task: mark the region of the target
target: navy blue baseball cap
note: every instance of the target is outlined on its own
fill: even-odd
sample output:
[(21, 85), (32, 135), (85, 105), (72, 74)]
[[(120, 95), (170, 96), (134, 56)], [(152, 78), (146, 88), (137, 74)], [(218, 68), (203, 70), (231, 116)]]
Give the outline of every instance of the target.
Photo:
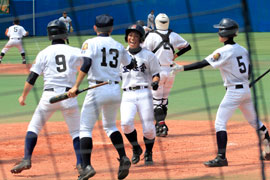
[(113, 25), (113, 21), (114, 21), (112, 16), (105, 14), (101, 14), (103, 15), (96, 16), (96, 19), (95, 24), (98, 30), (102, 32), (105, 31), (107, 31), (111, 29)]

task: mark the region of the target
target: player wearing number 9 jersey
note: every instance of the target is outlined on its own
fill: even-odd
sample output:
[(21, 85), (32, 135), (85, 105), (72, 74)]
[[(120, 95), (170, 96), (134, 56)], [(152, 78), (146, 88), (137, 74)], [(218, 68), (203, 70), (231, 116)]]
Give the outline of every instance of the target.
[(226, 88), (226, 93), (218, 109), (215, 122), (216, 138), (217, 139), (218, 153), (215, 159), (205, 162), (204, 165), (208, 167), (215, 167), (228, 166), (228, 162), (226, 157), (227, 135), (227, 123), (237, 108), (241, 110), (248, 123), (261, 134), (262, 141), (264, 145), (263, 159), (270, 160), (270, 151), (269, 144), (270, 140), (268, 130), (260, 120), (257, 121), (256, 114), (252, 100), (251, 93), (249, 86), (249, 77), (250, 65), (248, 53), (245, 48), (234, 42), (234, 38), (238, 32), (238, 24), (234, 20), (227, 18), (223, 18), (218, 25), (214, 25), (214, 27), (219, 29), (219, 41), (224, 43), (224, 46), (216, 50), (202, 61), (188, 65), (182, 66), (179, 65), (173, 68), (175, 72), (192, 70), (204, 67), (210, 65), (214, 68), (218, 68), (224, 81), (224, 85)]
[(39, 75), (43, 75), (44, 79), (44, 89), (42, 96), (38, 105), (28, 126), (25, 142), (25, 151), (23, 160), (13, 167), (11, 171), (13, 173), (19, 173), (24, 170), (31, 168), (31, 157), (37, 141), (38, 135), (47, 121), (56, 110), (61, 110), (65, 120), (68, 126), (69, 132), (73, 140), (73, 144), (77, 160), (76, 166), (79, 172), (81, 168), (80, 143), (79, 137), (80, 115), (77, 99), (75, 98), (53, 104), (49, 104), (49, 99), (54, 96), (61, 94), (67, 91), (75, 84), (77, 69), (82, 63), (82, 59), (80, 56), (80, 49), (78, 48), (71, 47), (65, 44), (65, 40), (67, 36), (67, 32), (65, 24), (61, 21), (55, 20), (49, 23), (47, 28), (50, 41), (52, 39), (52, 44), (40, 52), (37, 56), (35, 61), (30, 70), (31, 71), (25, 84), (23, 92), (19, 98), (19, 102), (22, 106), (25, 105), (25, 101), (28, 94), (34, 85)]
[(131, 56), (128, 54), (123, 45), (111, 38), (110, 36), (113, 26), (113, 18), (108, 15), (100, 15), (96, 17), (94, 28), (98, 36), (85, 41), (82, 46), (82, 50), (81, 54), (84, 59), (84, 62), (79, 72), (75, 86), (69, 91), (68, 95), (72, 97), (76, 96), (75, 92), (77, 91), (81, 82), (86, 75), (88, 75), (87, 79), (90, 86), (98, 84), (111, 79), (112, 83), (88, 91), (87, 93), (82, 107), (81, 114), (80, 136), (81, 142), (81, 152), (83, 164), (83, 171), (79, 178), (85, 180), (95, 175), (95, 171), (91, 164), (91, 154), (93, 146), (92, 139), (92, 131), (96, 122), (99, 117), (99, 113), (102, 113), (102, 119), (103, 127), (107, 135), (111, 140), (118, 152), (120, 164), (118, 174), (118, 179), (124, 179), (128, 174), (131, 163), (129, 159), (126, 155), (122, 136), (116, 126), (116, 118), (118, 110), (120, 106), (121, 98), (121, 91), (119, 83), (120, 79), (120, 64), (127, 67), (128, 69), (132, 69), (136, 63), (131, 60)]

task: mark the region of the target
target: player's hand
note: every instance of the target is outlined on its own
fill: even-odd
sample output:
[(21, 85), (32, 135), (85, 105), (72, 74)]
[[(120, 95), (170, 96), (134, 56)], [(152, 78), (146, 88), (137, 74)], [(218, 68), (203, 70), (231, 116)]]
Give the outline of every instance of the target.
[(158, 83), (160, 82), (157, 81), (155, 81), (151, 83), (152, 88), (153, 90), (157, 90), (159, 86)]
[(170, 74), (172, 75), (175, 75), (179, 72), (184, 71), (184, 66), (182, 65), (178, 65), (177, 63), (173, 62), (173, 68), (172, 66), (171, 70)]
[(74, 31), (72, 25), (70, 28), (70, 32), (72, 33)]
[(77, 93), (78, 88), (74, 86), (74, 87), (71, 88), (67, 93), (68, 97), (76, 97), (77, 96), (76, 91)]
[(18, 100), (21, 106), (27, 105), (25, 103), (25, 97), (21, 96), (20, 96)]

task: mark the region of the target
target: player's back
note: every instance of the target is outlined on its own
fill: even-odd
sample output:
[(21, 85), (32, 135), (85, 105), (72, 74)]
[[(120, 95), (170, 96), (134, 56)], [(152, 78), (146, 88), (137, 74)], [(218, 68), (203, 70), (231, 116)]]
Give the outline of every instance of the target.
[(10, 26), (8, 32), (8, 34), (7, 35), (11, 38), (22, 38), (26, 33), (25, 29), (21, 26), (19, 25), (12, 25), (14, 26)]
[(130, 57), (123, 46), (123, 45), (113, 39), (109, 36), (105, 37), (98, 36), (98, 37), (93, 38), (86, 41), (83, 46), (82, 51), (82, 56), (84, 56), (92, 59), (92, 64), (90, 69), (88, 72), (88, 80), (92, 80), (105, 81), (109, 80), (116, 81), (120, 81), (120, 75), (119, 77), (120, 69), (120, 64), (128, 65), (130, 62)]
[(80, 57), (80, 50), (79, 48), (75, 48), (64, 44), (54, 44), (56, 45), (51, 45), (46, 48), (39, 53), (36, 59), (36, 61), (31, 70), (39, 74), (43, 74), (44, 78), (44, 86), (51, 86), (55, 85), (58, 86), (71, 87), (75, 84), (77, 71), (82, 62), (81, 58)]
[(221, 56), (219, 61), (219, 58), (217, 62), (218, 64), (221, 60), (220, 65), (216, 66), (216, 67), (220, 69), (224, 82), (224, 85), (227, 86), (239, 84), (247, 84), (249, 83), (248, 78), (249, 78), (250, 64), (247, 50), (243, 47), (236, 43), (237, 44), (228, 44), (217, 50), (214, 52), (220, 52)]

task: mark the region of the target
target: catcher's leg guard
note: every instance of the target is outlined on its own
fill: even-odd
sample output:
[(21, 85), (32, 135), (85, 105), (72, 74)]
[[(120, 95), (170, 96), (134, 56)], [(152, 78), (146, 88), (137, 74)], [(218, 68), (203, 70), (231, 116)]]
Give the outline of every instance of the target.
[(160, 136), (161, 131), (160, 130), (160, 122), (164, 122), (165, 118), (165, 115), (163, 110), (161, 106), (156, 106), (158, 107), (155, 107), (154, 111), (154, 115), (156, 122), (156, 126), (155, 124), (156, 130), (156, 135), (159, 136)]

